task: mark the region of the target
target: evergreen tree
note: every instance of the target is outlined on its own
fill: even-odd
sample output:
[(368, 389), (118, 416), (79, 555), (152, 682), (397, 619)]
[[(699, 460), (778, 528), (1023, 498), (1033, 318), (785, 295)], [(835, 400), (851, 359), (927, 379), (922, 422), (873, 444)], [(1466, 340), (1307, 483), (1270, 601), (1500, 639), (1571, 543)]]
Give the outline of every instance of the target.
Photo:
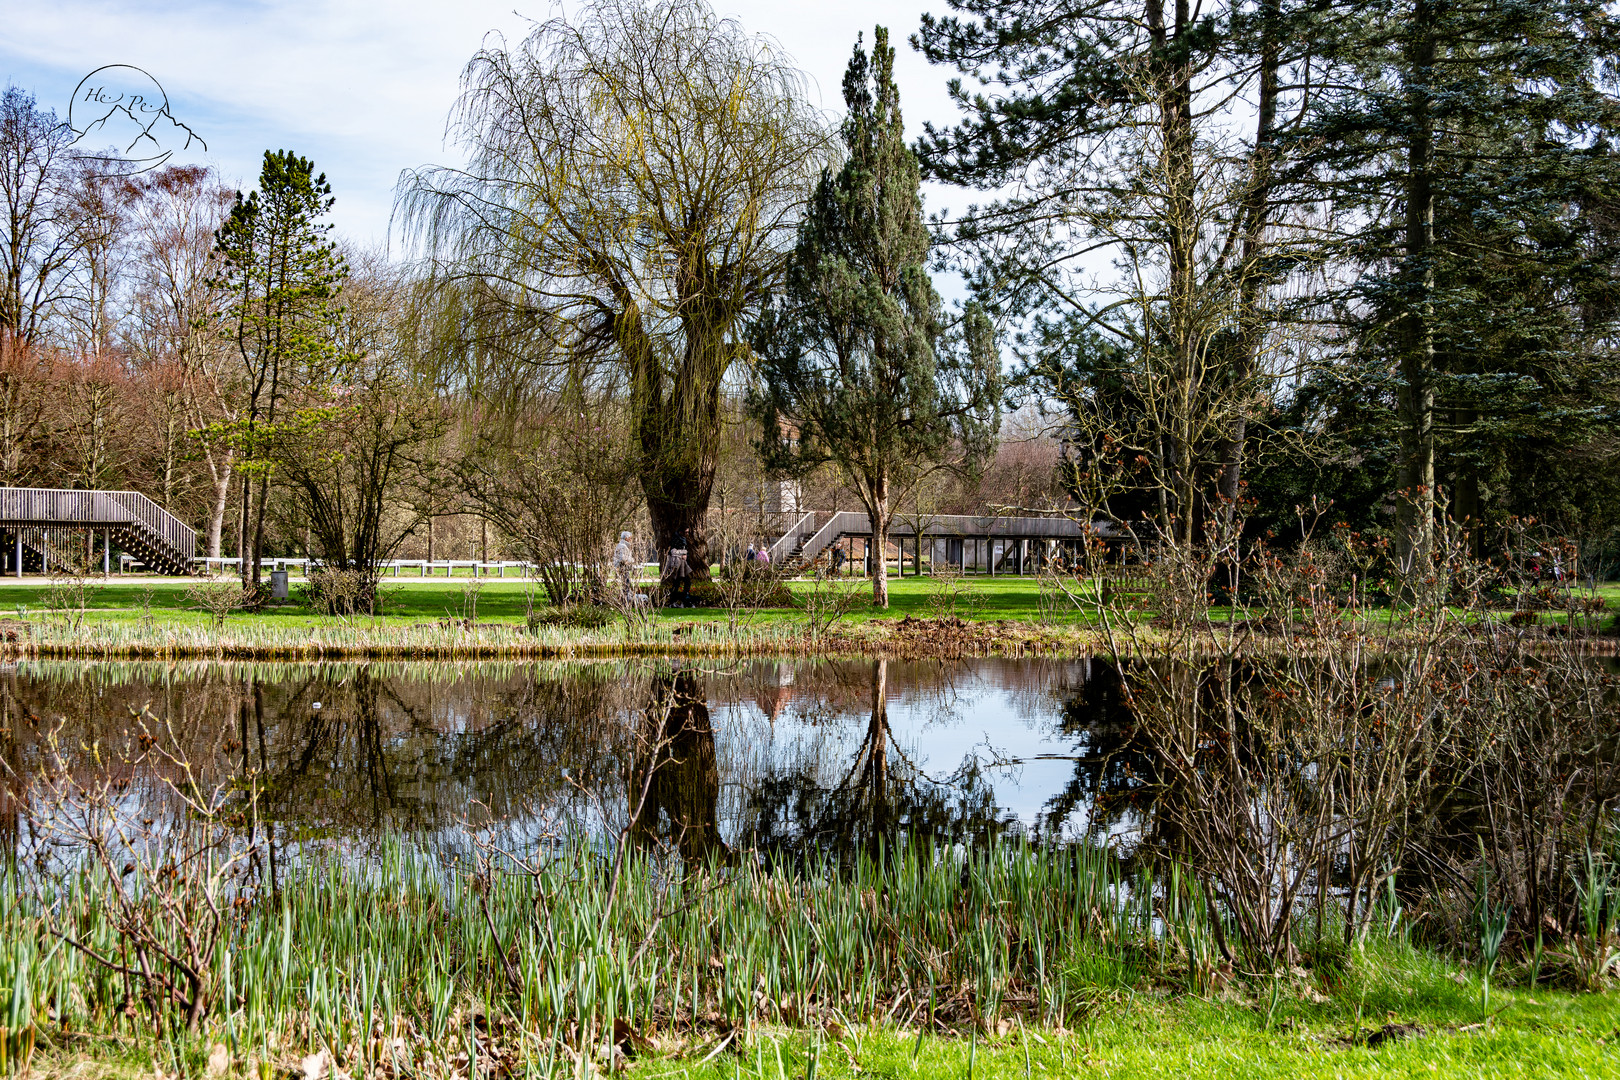
[(1480, 476), (1525, 436), (1584, 441), (1611, 411), (1580, 399), (1585, 392), (1613, 397), (1612, 359), (1604, 355), (1616, 312), (1612, 285), (1617, 249), (1603, 222), (1620, 180), (1611, 139), (1618, 113), (1600, 84), (1615, 35), (1608, 7), (1594, 0), (1498, 3), (1493, 0), (1385, 0), (1348, 6), (1316, 44), (1329, 75), (1314, 113), (1292, 136), (1319, 149), (1299, 193), (1333, 206), (1334, 220), (1352, 224), (1337, 239), (1352, 282), (1339, 296), (1344, 343), (1362, 367), (1382, 365), (1398, 432), (1399, 554), (1420, 575), (1427, 566), (1448, 449), (1456, 513), (1478, 520)]
[(878, 556), (872, 567), (874, 605), (888, 607), (885, 550), (894, 507), (903, 489), (934, 468), (985, 452), (997, 428), (1001, 381), (994, 335), (984, 311), (971, 304), (954, 334), (946, 335), (938, 296), (925, 267), (931, 241), (922, 215), (919, 163), (906, 145), (887, 30), (878, 26), (870, 58), (858, 41), (842, 84), (848, 113), (841, 128), (848, 158), (836, 174), (824, 171), (802, 223), (782, 296), (767, 307), (753, 334), (761, 389), (751, 405), (763, 428), (762, 447), (773, 467), (794, 471), (835, 462), (870, 516)]
[(287, 151), (265, 152), (258, 190), (238, 196), (216, 239), (216, 253), (222, 265), (219, 283), (230, 297), (223, 330), (234, 340), (246, 378), (246, 399), (233, 429), (244, 479), (239, 536), (245, 589), (257, 598), (270, 478), (269, 451), (281, 402), (295, 385), (329, 378), (335, 357), (334, 338), (339, 311), (334, 303), (348, 270), (333, 241), (326, 239), (332, 225), (319, 220), (330, 210), (334, 200), (324, 174), (316, 174), (311, 161)]

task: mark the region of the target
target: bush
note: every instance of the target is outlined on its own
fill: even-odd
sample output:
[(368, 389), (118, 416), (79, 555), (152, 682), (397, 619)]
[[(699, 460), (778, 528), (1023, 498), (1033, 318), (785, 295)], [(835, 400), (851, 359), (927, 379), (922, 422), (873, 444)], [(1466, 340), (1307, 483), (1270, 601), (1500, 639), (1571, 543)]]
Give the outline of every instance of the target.
[[(797, 606), (795, 599), (786, 585), (779, 581), (766, 580), (745, 588), (740, 597), (742, 606), (752, 608), (788, 608)], [(719, 587), (711, 582), (697, 582), (691, 586), (691, 603), (693, 607), (710, 608), (723, 608), (727, 606), (726, 600)]]
[(375, 613), (375, 606), (377, 582), (373, 576), (359, 570), (347, 570), (332, 568), (320, 568), (311, 573), (302, 597), (314, 609), (324, 614), (336, 616), (347, 616), (362, 613)]

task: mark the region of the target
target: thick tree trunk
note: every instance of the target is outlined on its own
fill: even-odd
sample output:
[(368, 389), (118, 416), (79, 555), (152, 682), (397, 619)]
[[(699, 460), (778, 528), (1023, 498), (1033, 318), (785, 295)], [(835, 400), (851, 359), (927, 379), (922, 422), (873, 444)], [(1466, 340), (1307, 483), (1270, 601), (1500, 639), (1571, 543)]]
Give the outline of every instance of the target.
[(720, 425), (720, 386), (730, 362), (724, 327), (693, 319), (685, 325), (686, 347), (676, 371), (667, 372), (645, 330), (635, 302), (625, 297), (626, 309), (615, 322), (615, 334), (631, 374), (633, 421), (640, 454), (639, 476), (660, 561), (683, 536), (688, 544), (688, 562), (694, 582), (709, 581), (706, 515), (712, 492)]
[(707, 499), (701, 508), (685, 502), (678, 503), (668, 500), (648, 497), (647, 505), (662, 576), (667, 573), (667, 561), (665, 557), (671, 548), (678, 546), (683, 536), (688, 546), (687, 562), (693, 582), (710, 581), (706, 524)]
[(1413, 39), (1409, 54), (1407, 97), (1411, 126), (1406, 185), (1405, 255), (1402, 274), (1407, 308), (1402, 323), (1401, 389), (1399, 403), (1401, 434), (1400, 504), (1398, 508), (1398, 558), (1402, 567), (1416, 578), (1426, 576), (1432, 554), (1435, 494), (1434, 395), (1431, 378), (1434, 354), (1431, 313), (1434, 278), (1432, 252), (1434, 235), (1433, 126), (1430, 104), (1430, 84), (1436, 51), (1429, 0), (1420, 0), (1413, 8)]

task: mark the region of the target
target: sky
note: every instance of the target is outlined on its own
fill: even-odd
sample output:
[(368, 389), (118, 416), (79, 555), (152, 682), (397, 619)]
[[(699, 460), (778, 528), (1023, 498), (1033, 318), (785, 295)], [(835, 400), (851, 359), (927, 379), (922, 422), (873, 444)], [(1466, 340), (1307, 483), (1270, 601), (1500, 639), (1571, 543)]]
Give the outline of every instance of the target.
[[(9, 4), (0, 41), (0, 77), (66, 118), (71, 102), (99, 86), (155, 97), (158, 92), (134, 68), (151, 75), (168, 99), (170, 115), (198, 138), (186, 147), (186, 132), (171, 128), (162, 139), (173, 163), (209, 163), (232, 187), (252, 187), (265, 149), (289, 149), (310, 158), (327, 175), (337, 199), (332, 219), (342, 235), (363, 246), (380, 247), (387, 242), (394, 187), (402, 170), (421, 165), (458, 163), (458, 152), (444, 143), (445, 123), (463, 66), (491, 32), (516, 42), (533, 24), (566, 11), (562, 4), (501, 0), (365, 2), (354, 0), (295, 2), (171, 0), (160, 6), (123, 0), (55, 0), (51, 3)], [(944, 89), (950, 72), (932, 67), (903, 43), (919, 24), (919, 0), (815, 0), (804, 2), (713, 0), (716, 10), (779, 42), (811, 79), (812, 103), (833, 113), (841, 111), (841, 79), (857, 33), (884, 23), (897, 45), (896, 73), (909, 135), (921, 130), (922, 121), (949, 122), (955, 114)], [(945, 207), (936, 191), (928, 209)], [(966, 193), (952, 193), (957, 204), (967, 203)]]

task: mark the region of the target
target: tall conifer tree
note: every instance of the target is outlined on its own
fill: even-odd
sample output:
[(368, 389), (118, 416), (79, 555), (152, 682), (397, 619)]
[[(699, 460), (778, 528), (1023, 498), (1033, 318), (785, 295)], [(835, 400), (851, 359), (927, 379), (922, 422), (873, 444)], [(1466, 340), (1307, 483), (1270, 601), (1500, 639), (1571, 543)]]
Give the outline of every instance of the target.
[(1593, 344), (1607, 340), (1618, 314), (1611, 283), (1618, 250), (1603, 211), (1620, 189), (1613, 139), (1620, 113), (1603, 83), (1617, 28), (1608, 6), (1596, 0), (1501, 3), (1494, 0), (1384, 0), (1344, 7), (1341, 18), (1323, 24), (1315, 45), (1329, 76), (1313, 113), (1291, 136), (1318, 149), (1300, 194), (1332, 205), (1345, 229), (1340, 253), (1354, 270), (1340, 305), (1354, 359), (1386, 369), (1399, 432), (1397, 542), (1402, 561), (1419, 578), (1427, 572), (1449, 446), (1452, 503), (1460, 517), (1479, 518), (1479, 468), (1492, 454), (1479, 443), (1483, 433), (1503, 451), (1522, 432), (1551, 424), (1570, 435), (1589, 428), (1602, 414), (1572, 400), (1572, 389), (1614, 382), (1592, 369)]
[(935, 467), (985, 453), (997, 427), (1000, 392), (999, 360), (989, 320), (979, 307), (970, 304), (956, 330), (947, 335), (939, 299), (925, 266), (931, 241), (922, 214), (919, 165), (905, 140), (888, 33), (878, 26), (870, 58), (857, 43), (843, 83), (847, 114), (841, 133), (849, 156), (837, 173), (823, 173), (801, 227), (782, 296), (765, 310), (753, 336), (761, 388), (752, 405), (763, 426), (762, 446), (774, 467), (791, 471), (835, 462), (870, 516), (877, 555), (871, 566), (874, 605), (888, 607), (885, 549), (899, 491)]
[(348, 271), (335, 242), (326, 237), (332, 226), (322, 220), (334, 201), (324, 174), (317, 174), (311, 161), (288, 151), (265, 152), (258, 190), (238, 195), (227, 219), (217, 234), (216, 251), (222, 267), (219, 283), (230, 298), (223, 331), (234, 340), (246, 375), (247, 399), (235, 432), (244, 476), (239, 539), (245, 589), (257, 598), (270, 478), (267, 454), (279, 407), (289, 390), (302, 382), (328, 378), (335, 353), (333, 337), (339, 312), (334, 302)]

